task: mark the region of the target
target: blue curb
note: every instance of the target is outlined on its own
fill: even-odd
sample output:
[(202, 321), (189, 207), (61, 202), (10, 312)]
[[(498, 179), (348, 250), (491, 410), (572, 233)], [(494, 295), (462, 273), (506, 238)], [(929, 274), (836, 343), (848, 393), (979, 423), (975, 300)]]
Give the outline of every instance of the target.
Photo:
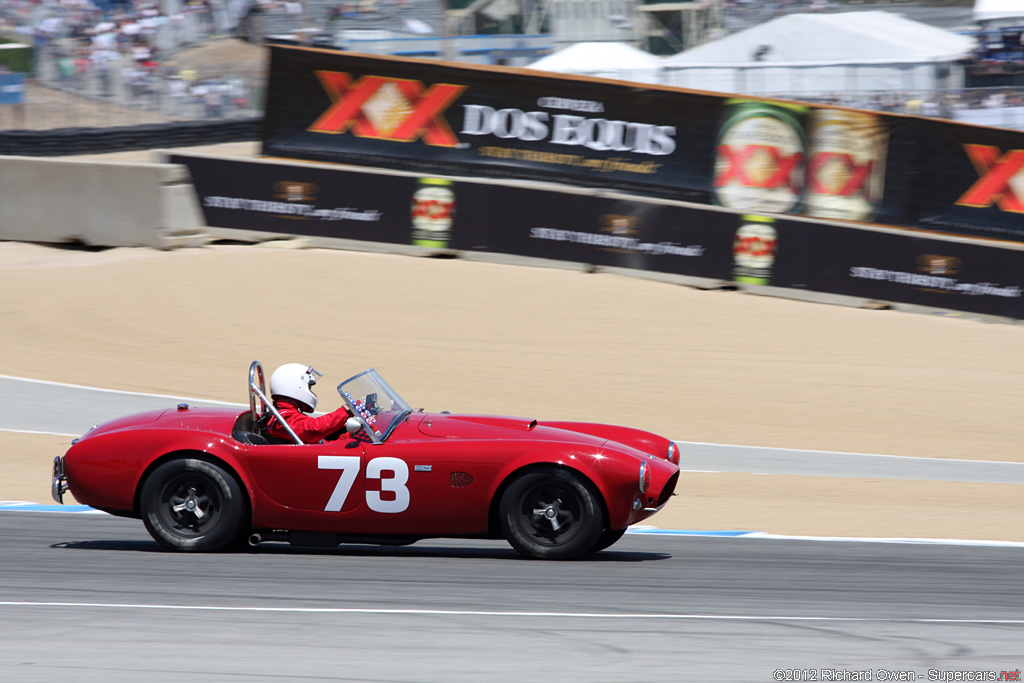
[(53, 505), (10, 503), (0, 503), (0, 512), (22, 511), (37, 512), (79, 513), (86, 513), (90, 512), (99, 513), (100, 511), (85, 505)]
[(646, 535), (670, 535), (693, 536), (704, 536), (735, 537), (742, 536), (760, 532), (736, 530), (731, 531), (701, 530), (674, 530), (652, 529), (642, 529), (640, 530), (628, 530), (627, 534)]

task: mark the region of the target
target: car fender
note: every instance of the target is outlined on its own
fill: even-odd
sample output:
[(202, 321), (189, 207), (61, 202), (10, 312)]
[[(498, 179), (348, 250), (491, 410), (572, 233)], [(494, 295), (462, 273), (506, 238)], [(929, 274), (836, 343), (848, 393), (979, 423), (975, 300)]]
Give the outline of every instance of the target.
[(556, 428), (594, 436), (618, 443), (662, 459), (667, 459), (672, 441), (649, 431), (628, 427), (595, 423), (567, 422), (552, 422), (544, 421), (544, 426)]
[(548, 443), (539, 448), (537, 444), (524, 443), (522, 452), (508, 459), (493, 479), (491, 492), (492, 510), (496, 508), (505, 489), (515, 476), (534, 467), (563, 467), (577, 472), (591, 483), (598, 492), (610, 526), (625, 525), (634, 500), (639, 492), (638, 475), (643, 455), (625, 452), (626, 449), (585, 446), (570, 443), (556, 444)]

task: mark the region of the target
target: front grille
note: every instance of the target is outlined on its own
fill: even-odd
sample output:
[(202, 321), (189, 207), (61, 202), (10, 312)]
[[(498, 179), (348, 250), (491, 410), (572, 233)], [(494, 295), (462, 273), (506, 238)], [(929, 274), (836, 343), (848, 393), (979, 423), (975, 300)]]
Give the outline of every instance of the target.
[(679, 472), (677, 471), (670, 477), (662, 491), (657, 502), (656, 507), (660, 507), (669, 501), (672, 495), (678, 482)]

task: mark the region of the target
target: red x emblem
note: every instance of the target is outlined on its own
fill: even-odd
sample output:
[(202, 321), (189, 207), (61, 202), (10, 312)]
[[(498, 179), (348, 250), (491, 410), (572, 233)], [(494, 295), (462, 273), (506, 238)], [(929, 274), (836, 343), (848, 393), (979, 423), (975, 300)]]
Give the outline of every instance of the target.
[(1011, 180), (1024, 168), (1024, 150), (1011, 150), (1000, 157), (1000, 149), (992, 146), (965, 144), (964, 149), (981, 177), (955, 204), (959, 205), (984, 208), (996, 203), (1001, 210), (1018, 213), (1024, 213), (1024, 204), (1010, 185)]
[(427, 145), (453, 147), (459, 143), (442, 114), (467, 87), (450, 84), (436, 84), (428, 88), (418, 81), (365, 75), (353, 84), (351, 74), (327, 71), (315, 71), (316, 76), (332, 100), (332, 105), (307, 129), (313, 132), (334, 134), (349, 131), (358, 137), (411, 142), (421, 137)]
[[(857, 164), (850, 154), (831, 152), (821, 152), (813, 155), (809, 163), (809, 175), (808, 189), (810, 193), (838, 196), (850, 196), (863, 194), (867, 200), (871, 202), (870, 191), (867, 182), (873, 168), (874, 160), (869, 160), (862, 164)], [(826, 187), (821, 176), (821, 170), (831, 163), (839, 163), (845, 166), (849, 173), (841, 187), (834, 191)]]
[[(715, 177), (714, 187), (723, 186), (734, 180), (745, 187), (774, 189), (788, 185), (789, 189), (795, 193), (800, 193), (802, 184), (801, 179), (794, 177), (805, 156), (801, 151), (785, 156), (777, 147), (754, 144), (735, 149), (724, 144), (718, 147), (719, 158), (726, 161), (723, 170)], [(752, 178), (749, 172), (748, 162), (758, 154), (767, 154), (771, 164), (772, 171), (763, 178)]]

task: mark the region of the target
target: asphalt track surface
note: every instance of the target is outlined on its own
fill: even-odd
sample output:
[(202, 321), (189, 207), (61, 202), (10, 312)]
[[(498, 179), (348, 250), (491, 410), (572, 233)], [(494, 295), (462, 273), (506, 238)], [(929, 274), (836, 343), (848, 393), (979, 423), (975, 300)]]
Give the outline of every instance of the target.
[(6, 681), (293, 681), (621, 681), (626, 680), (773, 681), (777, 669), (809, 670), (824, 681), (834, 672), (897, 672), (910, 672), (927, 681), (930, 671), (1014, 671), (1024, 664), (1024, 595), (1019, 577), (1024, 550), (1011, 548), (628, 536), (609, 550), (578, 562), (539, 562), (522, 559), (502, 541), (434, 541), (401, 548), (350, 546), (326, 550), (266, 544), (253, 551), (213, 555), (186, 555), (162, 551), (137, 522), (101, 514), (0, 513), (3, 561), (0, 565), (0, 678)]
[[(573, 563), (522, 560), (504, 541), (431, 540), (400, 548), (345, 546), (324, 550), (265, 543), (253, 551), (212, 555), (183, 555), (163, 551), (138, 522), (96, 513), (52, 513), (0, 510), (0, 681), (179, 681), (184, 678), (224, 681), (518, 681), (548, 679), (567, 681), (679, 680), (684, 681), (752, 681), (795, 680), (877, 680), (905, 674), (920, 680), (958, 680), (957, 671), (998, 675), (1024, 668), (1024, 594), (1020, 579), (1024, 548), (941, 544), (903, 544), (629, 534), (609, 550)], [(1017, 475), (1017, 468), (991, 471), (986, 464), (683, 443), (689, 468), (857, 476), (972, 477), (980, 481)], [(204, 402), (191, 398), (137, 395), (0, 376), (0, 429), (78, 434), (98, 422), (130, 412)]]

